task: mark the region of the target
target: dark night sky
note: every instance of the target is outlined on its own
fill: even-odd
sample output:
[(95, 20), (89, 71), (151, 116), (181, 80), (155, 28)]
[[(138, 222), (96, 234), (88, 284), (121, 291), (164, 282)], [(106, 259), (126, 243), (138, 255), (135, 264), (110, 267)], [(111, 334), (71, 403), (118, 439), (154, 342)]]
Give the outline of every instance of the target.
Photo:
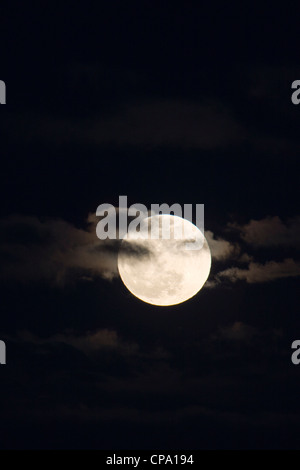
[[(291, 82), (300, 78), (297, 15), (286, 16), (279, 8), (237, 11), (230, 7), (222, 11), (190, 2), (177, 6), (171, 2), (144, 1), (88, 5), (30, 7), (27, 2), (1, 12), (1, 76), (7, 87), (7, 101), (0, 114), (1, 144), (0, 292), (1, 296), (0, 337), (7, 344), (7, 365), (0, 368), (0, 448), (163, 448), (176, 449), (299, 448), (300, 391), (299, 370), (291, 361), (291, 341), (300, 338), (299, 304), (300, 248), (299, 181), (300, 107), (291, 104)], [(208, 283), (195, 298), (177, 306), (162, 308), (142, 303), (128, 292), (115, 272), (116, 250), (98, 241), (95, 231), (96, 206), (105, 202), (117, 205), (119, 195), (127, 195), (129, 203), (205, 204), (205, 228), (213, 257), (212, 268)]]

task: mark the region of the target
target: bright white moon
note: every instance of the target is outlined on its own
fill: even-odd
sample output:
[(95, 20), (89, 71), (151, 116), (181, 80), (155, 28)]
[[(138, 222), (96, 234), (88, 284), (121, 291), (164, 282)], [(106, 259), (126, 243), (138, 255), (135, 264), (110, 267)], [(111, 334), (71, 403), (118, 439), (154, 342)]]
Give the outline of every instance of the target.
[[(207, 242), (201, 231), (193, 224), (187, 220), (176, 216), (164, 214), (145, 218), (141, 223), (140, 233), (130, 229), (122, 242), (118, 258), (118, 267), (120, 276), (127, 289), (134, 295), (143, 301), (158, 306), (168, 306), (182, 303), (195, 295), (204, 285), (209, 275), (211, 264), (211, 253)], [(159, 224), (159, 239), (150, 239), (150, 232), (152, 224)], [(162, 229), (170, 224), (170, 239), (162, 239)], [(196, 249), (187, 249), (187, 242), (191, 247), (193, 243), (203, 247)]]

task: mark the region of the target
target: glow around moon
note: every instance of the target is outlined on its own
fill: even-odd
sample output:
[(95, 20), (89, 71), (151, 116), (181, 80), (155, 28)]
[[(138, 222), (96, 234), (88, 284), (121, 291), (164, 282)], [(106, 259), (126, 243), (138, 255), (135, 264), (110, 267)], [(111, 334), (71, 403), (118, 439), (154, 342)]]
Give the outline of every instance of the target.
[[(159, 306), (168, 306), (182, 303), (195, 295), (204, 285), (208, 277), (211, 266), (211, 253), (207, 242), (201, 231), (193, 224), (187, 220), (176, 216), (164, 214), (145, 218), (141, 224), (140, 233), (130, 229), (122, 242), (118, 257), (118, 267), (120, 276), (127, 289), (135, 296), (147, 303)], [(159, 228), (159, 239), (150, 239), (150, 230), (154, 225)], [(162, 236), (165, 227), (170, 227), (170, 235), (167, 240)], [(202, 247), (197, 249), (190, 249), (198, 246)]]

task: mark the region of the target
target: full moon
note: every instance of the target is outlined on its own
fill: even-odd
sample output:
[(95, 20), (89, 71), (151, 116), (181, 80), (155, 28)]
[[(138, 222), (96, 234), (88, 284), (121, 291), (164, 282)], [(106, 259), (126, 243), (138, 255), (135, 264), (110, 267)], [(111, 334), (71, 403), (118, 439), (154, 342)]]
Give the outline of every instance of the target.
[[(147, 303), (159, 306), (169, 306), (181, 303), (193, 297), (204, 285), (209, 275), (211, 264), (211, 253), (207, 242), (201, 231), (189, 221), (177, 216), (162, 214), (144, 218), (140, 224), (140, 229), (138, 233), (135, 229), (129, 229), (121, 244), (118, 256), (118, 268), (121, 279), (127, 288), (134, 296)], [(156, 227), (156, 232), (150, 232), (152, 227)], [(156, 233), (156, 238), (151, 234)], [(169, 236), (163, 236), (166, 232)]]

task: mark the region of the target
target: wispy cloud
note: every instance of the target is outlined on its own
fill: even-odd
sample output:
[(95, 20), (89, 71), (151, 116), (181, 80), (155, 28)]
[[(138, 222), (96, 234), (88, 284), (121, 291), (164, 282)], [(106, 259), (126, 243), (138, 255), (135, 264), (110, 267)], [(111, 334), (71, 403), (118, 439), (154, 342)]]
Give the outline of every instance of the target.
[[(249, 284), (269, 282), (290, 277), (296, 277), (300, 275), (300, 263), (297, 257), (292, 256), (288, 256), (285, 250), (290, 249), (294, 250), (300, 248), (300, 216), (295, 216), (284, 222), (277, 216), (268, 216), (260, 220), (251, 220), (247, 223), (243, 225), (234, 222), (227, 224), (227, 233), (229, 237), (233, 234), (241, 238), (234, 243), (219, 239), (216, 244), (214, 241), (214, 236), (208, 232), (207, 236), (213, 255), (217, 261), (230, 261), (231, 266), (222, 269), (207, 283), (207, 287), (216, 287), (226, 280), (234, 283), (239, 280), (245, 281)], [(272, 250), (272, 254), (275, 258), (261, 261), (262, 251), (259, 251), (260, 255), (259, 262), (256, 259), (258, 255), (257, 250), (264, 248), (265, 257), (267, 258), (268, 249)], [(251, 254), (247, 253), (248, 249)]]
[[(111, 280), (119, 276), (117, 262), (118, 253), (123, 250), (127, 257), (147, 257), (152, 255), (149, 249), (133, 243), (127, 244), (117, 240), (98, 240), (96, 233), (97, 216), (89, 214), (83, 229), (61, 219), (40, 219), (36, 217), (21, 215), (14, 215), (0, 219), (0, 280), (16, 280), (21, 282), (46, 281), (53, 284), (61, 285), (70, 280), (90, 281), (100, 277), (107, 280)], [(204, 232), (218, 271), (206, 282), (205, 287), (214, 288), (225, 280), (232, 282), (243, 280), (249, 284), (269, 282), (288, 277), (300, 276), (300, 262), (292, 256), (282, 256), (280, 249), (288, 247), (295, 248), (299, 246), (299, 236), (300, 218), (296, 216), (283, 223), (279, 217), (267, 217), (261, 220), (252, 220), (243, 226), (233, 222), (227, 226), (227, 239), (208, 230)], [(279, 249), (275, 259), (256, 260), (256, 249), (269, 247)], [(239, 235), (240, 239), (231, 240), (232, 231)], [(245, 244), (253, 251), (250, 256), (245, 249)]]
[(241, 234), (241, 238), (247, 243), (255, 247), (291, 246), (296, 247), (300, 247), (300, 216), (296, 216), (288, 219), (285, 224), (278, 216), (269, 217), (259, 220), (250, 220), (250, 222), (244, 225), (240, 225), (235, 223), (228, 224), (230, 228), (237, 230)]
[(225, 260), (232, 257), (237, 256), (240, 252), (240, 247), (235, 243), (230, 242), (220, 237), (216, 237), (212, 231), (205, 231), (205, 236), (209, 245), (211, 252), (212, 258), (216, 260)]
[[(212, 149), (226, 146), (242, 142), (245, 134), (244, 130), (230, 111), (224, 106), (211, 102), (205, 104), (187, 100), (157, 99), (156, 100), (125, 103), (110, 113), (89, 118), (71, 118), (59, 116), (28, 115), (20, 117), (20, 122), (16, 127), (24, 140), (39, 139), (46, 141), (65, 143), (82, 143), (96, 145), (108, 145), (121, 146), (125, 145), (155, 147), (159, 146), (207, 149)], [(12, 115), (7, 131), (10, 133), (15, 119)]]
[(224, 327), (219, 328), (219, 330), (212, 337), (213, 340), (223, 340), (242, 341), (246, 341), (250, 340), (255, 336), (259, 334), (259, 331), (255, 328), (243, 322), (237, 321), (232, 324), (232, 325)]
[(139, 346), (135, 343), (123, 341), (115, 330), (105, 328), (92, 332), (86, 332), (85, 334), (77, 335), (71, 331), (63, 333), (56, 334), (48, 338), (41, 338), (28, 331), (20, 331), (18, 334), (18, 338), (23, 341), (43, 345), (41, 344), (64, 343), (78, 349), (88, 355), (96, 353), (104, 349), (114, 350), (118, 350), (119, 353), (123, 355), (129, 355), (138, 353)]
[(0, 265), (0, 279), (8, 280), (12, 279), (25, 282), (44, 280), (57, 284), (63, 284), (69, 279), (73, 279), (87, 281), (98, 276), (108, 280), (118, 276), (117, 257), (119, 250), (125, 250), (127, 256), (134, 257), (149, 256), (147, 249), (142, 250), (131, 243), (129, 248), (123, 243), (120, 249), (120, 240), (98, 240), (95, 229), (96, 221), (93, 215), (89, 215), (85, 229), (79, 228), (61, 219), (47, 219), (41, 220), (35, 217), (20, 215), (14, 215), (0, 220), (0, 257), (2, 261)]
[(233, 282), (240, 280), (244, 280), (249, 284), (269, 282), (279, 279), (290, 277), (296, 277), (300, 275), (300, 263), (290, 258), (289, 258), (279, 262), (273, 261), (268, 261), (264, 264), (254, 262), (250, 262), (248, 268), (244, 269), (237, 267), (231, 267), (220, 272), (216, 276), (218, 280), (227, 279)]

